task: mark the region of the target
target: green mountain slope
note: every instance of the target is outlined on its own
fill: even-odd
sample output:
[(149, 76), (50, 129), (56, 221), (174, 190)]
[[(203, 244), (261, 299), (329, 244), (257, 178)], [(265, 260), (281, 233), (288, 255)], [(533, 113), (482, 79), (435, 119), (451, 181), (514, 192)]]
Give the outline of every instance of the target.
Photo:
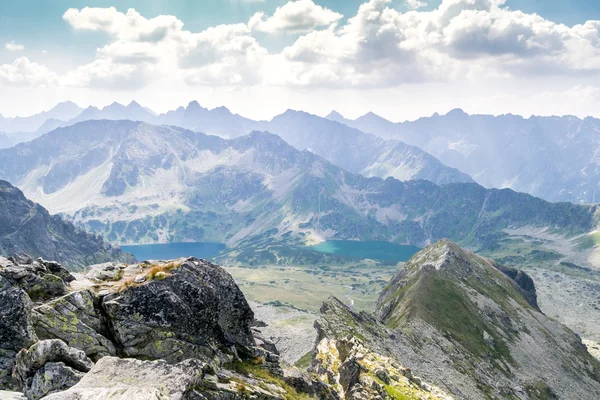
[(369, 351), (391, 359), (410, 369), (415, 374), (459, 398), (470, 399), (588, 399), (600, 396), (600, 364), (588, 353), (578, 336), (564, 326), (548, 318), (537, 309), (534, 299), (535, 289), (531, 281), (525, 280), (523, 273), (516, 282), (510, 276), (516, 276), (512, 270), (502, 272), (495, 263), (463, 249), (447, 239), (426, 248), (414, 256), (391, 281), (380, 297), (376, 311), (377, 319), (365, 313), (357, 314), (335, 300), (328, 301), (322, 309), (322, 316), (318, 322), (319, 340), (330, 344), (353, 336)]
[[(256, 132), (230, 140), (173, 127), (161, 127), (132, 121), (89, 121), (56, 130), (37, 139), (0, 152), (0, 176), (18, 186), (31, 198), (55, 213), (61, 213), (86, 230), (103, 235), (112, 242), (124, 244), (178, 241), (206, 241), (227, 243), (233, 250), (229, 257), (235, 258), (249, 250), (269, 256), (271, 247), (309, 244), (331, 239), (380, 240), (423, 247), (445, 237), (482, 252), (499, 252), (514, 245), (509, 231), (525, 228), (545, 230), (568, 238), (590, 232), (597, 227), (598, 207), (564, 203), (554, 204), (509, 190), (487, 190), (475, 184), (459, 183), (439, 186), (424, 180), (402, 182), (395, 179), (368, 178), (342, 169), (308, 151), (300, 151), (284, 142), (279, 136), (264, 132)], [(541, 248), (541, 244), (533, 244), (526, 254)]]

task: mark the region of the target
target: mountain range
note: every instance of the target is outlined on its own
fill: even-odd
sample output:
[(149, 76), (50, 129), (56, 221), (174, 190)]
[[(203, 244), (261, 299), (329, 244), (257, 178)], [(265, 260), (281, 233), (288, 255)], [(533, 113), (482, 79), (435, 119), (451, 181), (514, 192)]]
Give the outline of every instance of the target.
[(567, 201), (577, 203), (595, 203), (599, 199), (600, 163), (598, 157), (600, 120), (590, 117), (583, 119), (571, 116), (557, 117), (524, 117), (513, 115), (470, 115), (458, 109), (413, 121), (394, 123), (371, 112), (353, 120), (333, 111), (324, 118), (302, 112), (290, 110), (267, 121), (255, 121), (233, 113), (224, 107), (206, 109), (194, 101), (185, 106), (162, 114), (157, 114), (135, 102), (125, 105), (114, 103), (101, 109), (94, 107), (82, 109), (70, 102), (61, 103), (49, 111), (24, 118), (0, 118), (0, 148), (10, 147), (20, 142), (27, 141), (58, 128), (89, 120), (116, 120), (125, 119), (159, 125), (170, 125), (227, 138), (234, 138), (257, 130), (275, 133), (300, 150), (307, 149), (350, 171), (384, 178), (391, 176), (402, 180), (415, 179), (426, 179), (438, 184), (474, 181), (488, 188), (509, 188), (551, 201)]
[(549, 117), (534, 116), (527, 118), (515, 115), (470, 115), (457, 108), (444, 115), (435, 114), (431, 117), (400, 123), (393, 123), (371, 113), (354, 120), (347, 119), (337, 112), (332, 112), (327, 118), (385, 138), (399, 140), (424, 150), (445, 164), (468, 174), (478, 183), (486, 187), (507, 188), (526, 193), (552, 201), (568, 201), (576, 203), (594, 203), (600, 201), (600, 120), (592, 117), (581, 119), (573, 116)]
[(0, 148), (6, 148), (18, 143), (30, 140), (56, 127), (64, 124), (68, 121), (80, 115), (83, 109), (72, 102), (66, 102), (60, 103), (51, 109), (28, 117), (20, 117), (6, 118), (0, 115)]
[(301, 151), (288, 144), (279, 136), (265, 132), (256, 132), (230, 140), (174, 127), (156, 126), (141, 122), (100, 120), (83, 122), (51, 132), (30, 142), (0, 151), (0, 178), (11, 181), (25, 192), (27, 196), (89, 231), (102, 234), (112, 242), (125, 244), (182, 241), (215, 241), (258, 250), (266, 244), (304, 245), (330, 239), (380, 240), (422, 246), (447, 237), (481, 251), (494, 251), (504, 246), (514, 232), (523, 229), (547, 230), (566, 237), (588, 234), (598, 225), (598, 207), (563, 203), (553, 204), (534, 197), (509, 190), (486, 189), (474, 183), (458, 183), (437, 185), (425, 180), (401, 181), (391, 178), (368, 177), (345, 170), (306, 150)]
[(430, 155), (413, 146), (409, 146), (399, 141), (382, 139), (335, 122), (307, 113), (289, 110), (269, 121), (253, 121), (232, 113), (225, 106), (211, 110), (201, 107), (195, 100), (185, 107), (159, 115), (133, 101), (127, 106), (115, 103), (101, 109), (89, 106), (76, 117), (68, 121), (50, 120), (35, 133), (28, 136), (21, 134), (19, 141), (14, 134), (4, 140), (2, 147), (9, 147), (20, 141), (25, 141), (48, 132), (59, 127), (63, 127), (90, 120), (126, 120), (146, 122), (157, 125), (175, 126), (198, 132), (213, 134), (226, 138), (235, 138), (257, 130), (273, 132), (300, 150), (308, 149), (343, 168), (370, 176), (386, 177), (391, 176), (402, 180), (415, 179), (427, 179), (439, 184), (453, 182), (474, 182), (469, 176), (455, 169), (447, 167)]

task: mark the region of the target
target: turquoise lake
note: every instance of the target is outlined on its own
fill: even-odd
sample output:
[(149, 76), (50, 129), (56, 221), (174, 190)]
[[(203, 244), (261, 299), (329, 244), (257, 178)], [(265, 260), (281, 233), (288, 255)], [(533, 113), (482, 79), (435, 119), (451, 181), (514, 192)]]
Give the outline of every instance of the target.
[(219, 254), (226, 246), (220, 243), (202, 242), (187, 242), (183, 243), (171, 243), (159, 244), (137, 245), (127, 245), (121, 246), (121, 249), (134, 255), (138, 261), (151, 260), (166, 260), (193, 256), (199, 258), (209, 259)]
[(310, 249), (325, 253), (333, 254), (363, 259), (370, 259), (388, 261), (407, 261), (416, 253), (422, 249), (411, 245), (403, 245), (381, 241), (359, 241), (337, 240), (323, 242), (313, 246), (309, 246)]

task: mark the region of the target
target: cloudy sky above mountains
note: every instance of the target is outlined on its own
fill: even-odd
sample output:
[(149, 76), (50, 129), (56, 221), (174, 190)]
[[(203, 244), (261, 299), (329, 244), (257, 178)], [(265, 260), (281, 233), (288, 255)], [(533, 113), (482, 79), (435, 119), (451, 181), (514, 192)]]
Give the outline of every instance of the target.
[(353, 118), (371, 110), (397, 122), (460, 107), (471, 113), (567, 114), (600, 116), (600, 4), (593, 0), (369, 0), (279, 0), (133, 1), (63, 1), (26, 0), (0, 3), (0, 113), (6, 116), (33, 114), (66, 99), (87, 106), (134, 100), (159, 112), (196, 100), (208, 107), (224, 105), (245, 116), (265, 119), (290, 107), (324, 115), (333, 108)]

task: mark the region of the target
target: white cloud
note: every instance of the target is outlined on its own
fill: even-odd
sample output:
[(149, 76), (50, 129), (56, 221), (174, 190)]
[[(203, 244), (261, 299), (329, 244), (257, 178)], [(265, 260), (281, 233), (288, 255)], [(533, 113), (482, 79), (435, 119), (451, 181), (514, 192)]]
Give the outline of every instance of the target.
[(0, 65), (0, 81), (7, 84), (22, 86), (51, 86), (56, 84), (57, 80), (57, 75), (44, 66), (31, 61), (26, 57), (20, 57), (11, 64)]
[(389, 7), (391, 0), (371, 0), (360, 6), (358, 13), (337, 30), (313, 31), (299, 38), (295, 43), (284, 50), (282, 55), (289, 63), (290, 82), (298, 84), (324, 84), (351, 86), (387, 86), (414, 82), (461, 79), (485, 79), (490, 77), (591, 74), (600, 74), (600, 21), (591, 21), (571, 28), (545, 19), (538, 15), (514, 11), (504, 6), (505, 0), (444, 0), (437, 9), (430, 11), (413, 11), (402, 13)]
[(418, 0), (406, 0), (406, 3), (408, 7), (415, 10), (419, 8), (425, 7), (427, 6), (427, 2), (422, 1)]
[(190, 36), (184, 46), (180, 48), (180, 60), (179, 65), (183, 68), (185, 80), (191, 84), (220, 85), (254, 84), (262, 81), (261, 69), (268, 54), (250, 34), (249, 28), (244, 24), (235, 25), (221, 25)]
[(278, 7), (272, 16), (267, 17), (264, 12), (258, 12), (250, 18), (248, 25), (251, 30), (272, 33), (282, 33), (289, 34), (306, 33), (318, 28), (335, 26), (343, 15), (318, 5), (311, 0), (299, 0), (295, 1), (291, 1), (280, 7)]
[(24, 49), (24, 45), (16, 43), (13, 41), (10, 42), (5, 44), (5, 49), (9, 50), (10, 51), (20, 51)]
[(181, 78), (191, 84), (223, 85), (255, 83), (261, 79), (260, 72), (263, 58), (267, 53), (250, 34), (247, 24), (222, 25), (209, 28), (197, 34), (183, 29), (183, 22), (173, 16), (161, 15), (151, 19), (145, 18), (134, 9), (130, 9), (124, 14), (113, 8), (85, 8), (81, 10), (72, 9), (66, 11), (63, 17), (74, 29), (104, 31), (111, 35), (113, 41), (98, 50), (96, 59), (93, 63), (83, 66), (67, 75), (66, 83), (84, 86), (100, 86), (105, 85), (122, 88), (139, 88), (161, 77)]
[[(361, 5), (355, 15), (342, 24), (342, 15), (316, 4), (311, 0), (299, 0), (286, 3), (270, 15), (258, 12), (246, 23), (214, 26), (199, 32), (186, 31), (182, 20), (167, 14), (148, 19), (132, 8), (122, 13), (115, 8), (68, 9), (62, 17), (75, 30), (104, 31), (108, 37), (107, 44), (97, 50), (94, 60), (58, 76), (44, 66), (20, 59), (14, 63), (0, 66), (4, 82), (22, 85), (28, 82), (25, 76), (32, 76), (32, 84), (51, 84), (56, 86), (138, 90), (156, 81), (167, 79), (193, 85), (241, 87), (255, 85), (283, 87), (386, 88), (425, 82), (482, 82), (507, 79), (524, 80), (557, 76), (575, 79), (582, 77), (600, 78), (600, 20), (569, 27), (544, 18), (505, 7), (505, 0), (444, 0), (435, 10), (419, 11), (420, 1), (407, 0), (406, 4), (415, 8), (405, 13), (390, 7), (391, 0), (370, 0)], [(257, 31), (275, 34), (297, 34), (293, 43), (281, 51), (270, 53), (252, 34)], [(27, 69), (35, 69), (39, 72), (31, 75)]]

